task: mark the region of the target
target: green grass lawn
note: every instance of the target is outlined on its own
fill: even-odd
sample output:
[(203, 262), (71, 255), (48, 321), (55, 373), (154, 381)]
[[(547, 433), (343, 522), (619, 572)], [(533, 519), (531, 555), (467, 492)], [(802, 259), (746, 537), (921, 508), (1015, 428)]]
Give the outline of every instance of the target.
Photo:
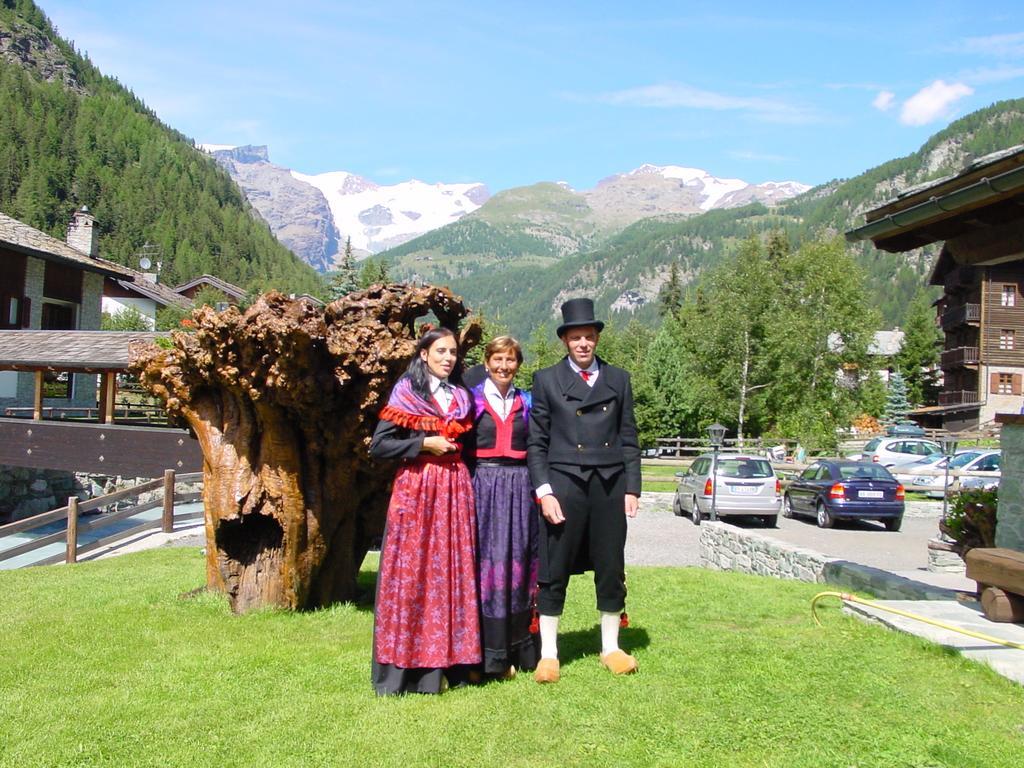
[[(1017, 766), (1024, 754), (1024, 690), (990, 671), (931, 644), (846, 617), (832, 604), (821, 611), (825, 627), (815, 627), (808, 610), (816, 585), (692, 569), (632, 568), (629, 575), (631, 627), (623, 632), (623, 642), (639, 659), (639, 675), (615, 679), (599, 667), (592, 584), (582, 576), (573, 583), (562, 630), (563, 676), (559, 685), (537, 686), (529, 676), (434, 696), (375, 699), (369, 683), (372, 613), (367, 605), (339, 605), (323, 611), (294, 614), (271, 609), (233, 617), (218, 594), (180, 597), (204, 581), (204, 561), (195, 549), (161, 549), (94, 563), (0, 572), (0, 633), (6, 654), (0, 669), (0, 766), (30, 766), (446, 766), (804, 766)], [(362, 584), (372, 589), (372, 570)]]

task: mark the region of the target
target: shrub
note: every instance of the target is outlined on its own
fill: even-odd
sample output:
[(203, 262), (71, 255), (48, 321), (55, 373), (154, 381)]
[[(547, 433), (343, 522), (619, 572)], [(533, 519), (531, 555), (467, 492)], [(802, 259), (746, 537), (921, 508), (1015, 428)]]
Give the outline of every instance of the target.
[(969, 550), (976, 547), (995, 547), (996, 514), (998, 498), (998, 488), (989, 489), (965, 489), (952, 496), (951, 505), (945, 518), (940, 521), (940, 530), (954, 540), (955, 550), (963, 558)]

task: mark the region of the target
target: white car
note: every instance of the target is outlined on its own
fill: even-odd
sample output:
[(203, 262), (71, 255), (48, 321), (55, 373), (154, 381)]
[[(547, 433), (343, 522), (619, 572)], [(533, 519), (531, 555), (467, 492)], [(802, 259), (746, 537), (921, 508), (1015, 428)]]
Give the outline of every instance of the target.
[(893, 437), (876, 437), (869, 441), (865, 446), (859, 460), (877, 463), (888, 468), (897, 467), (937, 454), (942, 455), (942, 450), (937, 442), (921, 438)]
[[(971, 474), (965, 477), (953, 476), (949, 478), (949, 489), (955, 490), (962, 486), (963, 481), (971, 480), (968, 487), (979, 481), (981, 486), (985, 487), (985, 481), (991, 482), (994, 477), (996, 484), (1000, 474), (1001, 452), (997, 450), (989, 450), (976, 453), (970, 452), (954, 455), (949, 464), (949, 469)], [(912, 486), (928, 486), (931, 490), (925, 491), (929, 497), (942, 498), (946, 475), (916, 475), (911, 481)], [(936, 470), (943, 470), (945, 466), (938, 466)], [(910, 467), (903, 467), (905, 472)]]
[[(929, 482), (922, 482), (921, 485), (932, 485), (931, 481), (935, 481), (935, 486), (941, 488), (944, 475), (940, 476), (922, 473), (944, 473), (947, 462), (947, 457), (940, 453), (921, 458), (913, 462), (902, 465), (891, 473), (895, 478), (906, 486), (917, 485), (917, 480), (925, 477), (929, 477)], [(955, 454), (949, 470), (958, 470), (965, 464), (984, 453), (984, 449), (976, 448), (974, 449), (962, 449)]]

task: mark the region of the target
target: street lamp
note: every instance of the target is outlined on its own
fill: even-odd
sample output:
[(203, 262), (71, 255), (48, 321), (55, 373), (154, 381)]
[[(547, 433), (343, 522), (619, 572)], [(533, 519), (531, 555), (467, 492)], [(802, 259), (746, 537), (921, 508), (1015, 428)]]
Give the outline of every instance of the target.
[(712, 499), (710, 519), (717, 520), (716, 498), (717, 480), (717, 457), (726, 431), (726, 427), (716, 422), (707, 428), (710, 443), (713, 449), (712, 482)]
[(940, 437), (942, 452), (945, 457), (945, 473), (943, 497), (943, 503), (942, 520), (946, 519), (948, 503), (949, 479), (949, 465), (958, 445), (958, 441), (953, 435), (947, 434)]

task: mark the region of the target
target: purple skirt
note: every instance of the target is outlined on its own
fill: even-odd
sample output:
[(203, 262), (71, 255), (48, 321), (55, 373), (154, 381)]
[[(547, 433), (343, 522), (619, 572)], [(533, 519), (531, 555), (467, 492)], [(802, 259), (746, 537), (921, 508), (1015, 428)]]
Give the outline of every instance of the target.
[(535, 669), (539, 655), (539, 636), (530, 632), (537, 585), (539, 524), (538, 513), (525, 464), (478, 466), (473, 478), (476, 506), (479, 584), (484, 672), (490, 674), (502, 674), (512, 665), (525, 670)]

